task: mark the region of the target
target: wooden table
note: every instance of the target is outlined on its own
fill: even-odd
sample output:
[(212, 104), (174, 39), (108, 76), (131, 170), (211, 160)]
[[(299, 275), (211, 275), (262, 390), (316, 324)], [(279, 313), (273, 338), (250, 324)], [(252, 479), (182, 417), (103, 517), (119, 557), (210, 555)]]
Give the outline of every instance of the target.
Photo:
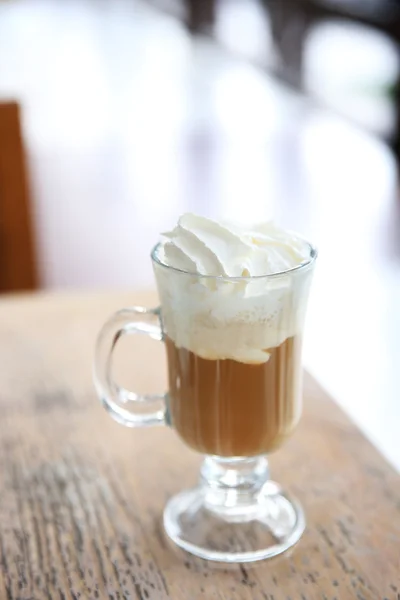
[[(309, 525), (302, 539), (292, 552), (254, 567), (219, 568), (170, 547), (160, 526), (162, 510), (168, 496), (195, 482), (200, 458), (185, 448), (170, 429), (127, 430), (110, 420), (96, 399), (91, 380), (91, 360), (95, 334), (106, 317), (116, 308), (137, 303), (154, 304), (154, 295), (143, 293), (122, 294), (52, 295), (10, 297), (0, 300), (0, 396), (1, 400), (0, 475), (0, 600), (33, 599), (173, 599), (341, 600), (400, 599), (400, 478), (309, 375), (305, 381), (305, 408), (301, 426), (284, 448), (271, 458), (273, 474), (302, 499)], [(163, 388), (165, 372), (162, 345), (149, 341), (127, 339), (119, 365), (126, 384), (133, 374), (138, 392)]]

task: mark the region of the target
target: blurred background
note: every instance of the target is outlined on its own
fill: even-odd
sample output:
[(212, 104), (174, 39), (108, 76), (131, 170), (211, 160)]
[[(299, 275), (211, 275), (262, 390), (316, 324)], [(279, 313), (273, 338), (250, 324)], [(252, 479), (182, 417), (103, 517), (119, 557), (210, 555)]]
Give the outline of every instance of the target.
[(399, 72), (400, 0), (0, 0), (0, 291), (7, 292), (30, 289), (130, 289), (154, 286), (149, 254), (161, 231), (171, 228), (181, 213), (188, 211), (250, 223), (274, 218), (280, 225), (295, 229), (319, 245), (320, 257), (309, 313), (305, 355), (306, 365), (392, 462), (400, 468), (400, 400), (400, 203), (398, 183), (400, 112)]

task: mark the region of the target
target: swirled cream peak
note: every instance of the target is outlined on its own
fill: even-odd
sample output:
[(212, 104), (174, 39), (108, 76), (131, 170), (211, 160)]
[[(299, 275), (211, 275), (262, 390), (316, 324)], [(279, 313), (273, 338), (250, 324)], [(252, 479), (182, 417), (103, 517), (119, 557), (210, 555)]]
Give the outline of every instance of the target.
[(309, 259), (309, 247), (305, 242), (294, 235), (269, 223), (246, 229), (225, 225), (204, 217), (188, 213), (180, 218), (176, 227), (170, 232), (163, 234), (167, 239), (163, 247), (164, 256), (163, 261), (168, 265), (184, 271), (204, 275), (236, 277), (243, 277), (267, 275), (286, 271), (301, 264)]

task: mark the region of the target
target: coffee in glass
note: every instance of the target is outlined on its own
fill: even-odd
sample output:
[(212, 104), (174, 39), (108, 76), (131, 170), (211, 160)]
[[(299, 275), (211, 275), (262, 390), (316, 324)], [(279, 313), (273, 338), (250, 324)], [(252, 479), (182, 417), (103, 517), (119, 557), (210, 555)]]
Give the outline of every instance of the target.
[[(167, 422), (187, 445), (205, 456), (199, 486), (171, 499), (163, 513), (166, 532), (178, 545), (203, 558), (234, 562), (251, 561), (276, 555), (296, 543), (304, 529), (304, 517), (300, 505), (270, 480), (266, 455), (278, 448), (293, 431), (301, 415), (301, 344), (309, 289), (316, 256), (316, 250), (298, 236), (268, 224), (245, 231), (217, 223), (206, 218), (188, 214), (183, 216), (176, 227), (153, 249), (152, 260), (162, 308), (148, 311), (140, 308), (122, 310), (105, 325), (99, 337), (95, 365), (95, 380), (102, 402), (113, 417), (129, 427)], [(169, 392), (163, 397), (145, 397), (151, 412), (135, 411), (135, 401), (144, 399), (113, 384), (110, 374), (110, 354), (120, 334), (141, 331), (166, 343), (169, 383)], [(163, 403), (159, 410), (151, 410), (154, 402)]]
[(291, 433), (299, 420), (301, 404), (301, 371), (300, 367), (301, 335), (286, 339), (278, 348), (268, 349), (268, 361), (260, 363), (246, 363), (229, 359), (205, 359), (184, 348), (177, 348), (169, 338), (165, 339), (167, 350), (169, 378), (169, 407), (175, 430), (186, 444), (200, 453), (226, 457), (255, 456), (269, 453), (277, 448)]

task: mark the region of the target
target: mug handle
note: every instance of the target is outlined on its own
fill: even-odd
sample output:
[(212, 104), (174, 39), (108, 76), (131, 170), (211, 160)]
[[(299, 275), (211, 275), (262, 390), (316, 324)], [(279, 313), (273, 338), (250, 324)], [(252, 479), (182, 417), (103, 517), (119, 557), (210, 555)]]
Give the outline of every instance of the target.
[[(119, 386), (112, 378), (112, 356), (118, 340), (125, 334), (145, 334), (158, 341), (162, 341), (163, 337), (160, 312), (160, 308), (148, 309), (141, 307), (123, 308), (115, 313), (103, 326), (98, 336), (95, 350), (94, 369), (94, 381), (97, 392), (102, 404), (109, 414), (119, 423), (129, 427), (140, 427), (166, 424), (166, 395), (140, 395)], [(132, 411), (125, 406), (131, 402)]]

